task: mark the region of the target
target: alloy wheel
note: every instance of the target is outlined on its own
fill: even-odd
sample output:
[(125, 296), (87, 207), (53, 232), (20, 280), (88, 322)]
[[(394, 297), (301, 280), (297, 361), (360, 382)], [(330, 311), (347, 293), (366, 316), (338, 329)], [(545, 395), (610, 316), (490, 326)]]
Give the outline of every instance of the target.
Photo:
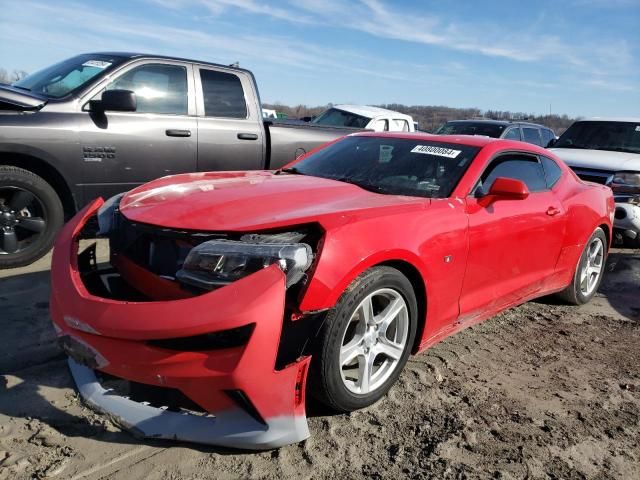
[(406, 302), (398, 291), (388, 288), (384, 288), (372, 292), (360, 303), (351, 316), (342, 339), (339, 360), (342, 380), (345, 386), (350, 392), (358, 394), (367, 394), (382, 386), (397, 368), (405, 350), (409, 333), (409, 314)]
[(581, 293), (586, 296), (591, 295), (598, 284), (599, 279), (602, 273), (604, 267), (605, 251), (604, 242), (598, 237), (592, 239), (587, 249), (586, 261), (584, 263), (580, 272), (580, 281), (579, 285)]
[(14, 254), (25, 250), (39, 238), (46, 231), (46, 218), (44, 206), (38, 197), (29, 191), (19, 187), (0, 187), (0, 255)]

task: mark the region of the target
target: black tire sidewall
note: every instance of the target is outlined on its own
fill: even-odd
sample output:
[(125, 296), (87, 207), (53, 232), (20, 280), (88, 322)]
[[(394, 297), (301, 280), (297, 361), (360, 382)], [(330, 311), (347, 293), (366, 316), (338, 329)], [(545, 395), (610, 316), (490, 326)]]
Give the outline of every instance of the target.
[[(400, 271), (390, 267), (374, 267), (357, 278), (345, 291), (332, 311), (328, 314), (323, 331), (315, 369), (321, 378), (320, 385), (323, 390), (318, 398), (336, 411), (352, 411), (371, 405), (385, 395), (398, 378), (411, 352), (417, 329), (417, 317), (418, 313), (417, 302), (411, 283)], [(346, 327), (355, 309), (371, 292), (382, 288), (389, 288), (397, 291), (403, 296), (409, 311), (409, 331), (405, 350), (395, 370), (383, 385), (374, 391), (367, 394), (357, 394), (348, 390), (341, 377), (341, 367), (339, 363), (340, 350)]]
[(38, 198), (43, 207), (46, 220), (46, 228), (42, 235), (31, 245), (23, 251), (13, 254), (6, 254), (0, 255), (0, 268), (13, 268), (27, 265), (44, 256), (50, 249), (53, 244), (58, 231), (64, 223), (64, 212), (60, 199), (54, 190), (45, 180), (29, 171), (20, 168), (0, 166), (0, 187), (12, 186), (21, 188), (30, 192)]

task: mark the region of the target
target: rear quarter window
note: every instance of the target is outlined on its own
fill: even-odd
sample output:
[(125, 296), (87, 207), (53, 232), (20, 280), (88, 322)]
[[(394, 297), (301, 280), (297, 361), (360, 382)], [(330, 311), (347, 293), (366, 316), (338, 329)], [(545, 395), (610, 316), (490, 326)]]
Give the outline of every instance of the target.
[(545, 156), (541, 156), (540, 158), (544, 170), (546, 181), (548, 188), (552, 188), (560, 179), (562, 175), (563, 171), (562, 170), (555, 161)]

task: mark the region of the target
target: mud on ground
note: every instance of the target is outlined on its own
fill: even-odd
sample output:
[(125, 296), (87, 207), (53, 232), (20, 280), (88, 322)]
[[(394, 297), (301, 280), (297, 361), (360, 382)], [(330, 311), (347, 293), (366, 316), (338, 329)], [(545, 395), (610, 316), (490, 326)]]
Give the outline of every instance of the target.
[(0, 272), (0, 326), (2, 345), (0, 352), (0, 456), (0, 479), (45, 478), (101, 479), (262, 478), (524, 478), (640, 478), (640, 251), (617, 250), (610, 256), (607, 275), (597, 297), (587, 307), (569, 307), (544, 300), (523, 305), (458, 334), (410, 360), (398, 383), (384, 400), (369, 408), (349, 415), (327, 415), (316, 406), (310, 405), (310, 440), (271, 452), (245, 453), (184, 444), (138, 441), (80, 404), (62, 354), (53, 341), (54, 334), (48, 320), (48, 259), (26, 269)]

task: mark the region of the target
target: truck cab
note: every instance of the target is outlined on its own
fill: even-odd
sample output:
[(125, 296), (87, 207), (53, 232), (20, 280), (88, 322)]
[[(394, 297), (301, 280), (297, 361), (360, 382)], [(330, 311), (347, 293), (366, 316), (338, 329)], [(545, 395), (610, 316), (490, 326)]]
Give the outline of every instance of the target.
[(415, 132), (415, 126), (412, 116), (379, 107), (342, 104), (344, 105), (336, 105), (326, 110), (313, 120), (312, 123), (317, 125), (350, 127), (374, 130), (378, 132), (390, 131), (391, 132)]

